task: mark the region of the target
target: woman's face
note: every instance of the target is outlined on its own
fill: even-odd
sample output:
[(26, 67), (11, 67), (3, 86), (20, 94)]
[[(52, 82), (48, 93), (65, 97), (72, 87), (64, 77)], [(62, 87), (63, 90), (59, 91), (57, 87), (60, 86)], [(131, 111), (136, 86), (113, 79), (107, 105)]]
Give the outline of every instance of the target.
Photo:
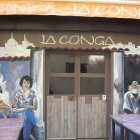
[(26, 81), (24, 78), (23, 82), (22, 87), (24, 89), (30, 89), (30, 81)]

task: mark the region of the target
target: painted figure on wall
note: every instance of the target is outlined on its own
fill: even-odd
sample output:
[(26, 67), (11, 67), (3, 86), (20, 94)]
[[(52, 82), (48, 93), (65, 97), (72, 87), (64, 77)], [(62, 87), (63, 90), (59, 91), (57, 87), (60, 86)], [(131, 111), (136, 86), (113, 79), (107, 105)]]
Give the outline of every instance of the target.
[[(125, 94), (124, 97), (124, 102), (123, 107), (124, 113), (131, 114), (140, 114), (140, 86), (137, 81), (133, 81), (131, 85), (129, 85), (128, 90)], [(136, 136), (131, 134), (130, 136), (129, 134), (129, 140), (138, 140), (140, 139)]]
[(10, 117), (10, 116), (12, 112), (10, 107), (7, 103), (5, 95), (3, 93), (1, 85), (0, 88), (0, 118), (5, 118)]
[(129, 92), (126, 92), (124, 96), (124, 100), (123, 109), (125, 113), (129, 114), (138, 113), (139, 115), (140, 111), (140, 86), (137, 81), (133, 81), (131, 85), (129, 86), (128, 91)]
[(35, 93), (35, 91), (31, 90), (31, 89), (33, 82), (32, 78), (30, 76), (26, 75), (22, 77), (19, 84), (20, 84), (21, 88), (21, 89), (16, 92), (15, 97), (15, 102), (12, 107), (15, 109), (13, 110), (15, 115), (20, 118), (24, 118), (25, 120), (23, 130), (23, 134), (24, 140), (29, 140), (29, 138), (33, 136), (32, 133), (33, 135), (34, 128), (36, 124), (36, 119), (34, 114), (34, 110), (36, 110), (38, 105), (37, 104), (37, 99)]

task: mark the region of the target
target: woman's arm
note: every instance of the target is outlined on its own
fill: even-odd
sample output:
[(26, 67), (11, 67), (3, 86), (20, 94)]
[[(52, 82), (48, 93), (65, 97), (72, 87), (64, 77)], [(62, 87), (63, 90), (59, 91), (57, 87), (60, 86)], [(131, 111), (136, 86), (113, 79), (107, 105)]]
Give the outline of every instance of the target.
[(16, 108), (17, 107), (18, 97), (19, 99), (19, 95), (20, 94), (16, 93), (14, 99), (14, 103), (12, 104), (12, 108)]
[(37, 110), (38, 104), (36, 96), (33, 101), (34, 110)]
[(32, 110), (37, 110), (38, 104), (36, 96), (33, 100), (33, 105), (26, 105), (25, 104), (26, 108), (34, 109)]

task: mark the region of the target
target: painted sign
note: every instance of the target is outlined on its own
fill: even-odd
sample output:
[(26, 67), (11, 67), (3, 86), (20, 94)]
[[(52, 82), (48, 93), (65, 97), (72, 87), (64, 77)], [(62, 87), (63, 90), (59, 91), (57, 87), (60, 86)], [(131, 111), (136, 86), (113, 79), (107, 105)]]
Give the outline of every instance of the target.
[(44, 15), (55, 15), (72, 16), (76, 16), (95, 17), (101, 17), (120, 18), (129, 18), (140, 19), (140, 5), (133, 5), (121, 4), (105, 3), (85, 2), (65, 2), (59, 1), (55, 2), (51, 1), (26, 1), (28, 0), (20, 1), (7, 1), (9, 0), (4, 1), (0, 0), (0, 15)]
[(0, 56), (29, 56), (30, 54), (30, 50), (27, 48), (35, 48), (37, 47), (49, 49), (50, 48), (65, 48), (69, 49), (72, 48), (76, 49), (81, 48), (85, 49), (87, 48), (91, 49), (93, 48), (97, 49), (101, 48), (105, 46), (108, 46), (116, 44), (118, 41), (116, 43), (116, 37), (112, 36), (112, 34), (101, 33), (97, 33), (97, 32), (92, 33), (84, 32), (86, 33), (78, 32), (25, 32), (15, 32), (11, 33), (5, 32), (6, 33), (0, 32), (1, 36), (0, 43)]
[(75, 45), (87, 43), (87, 45), (96, 45), (100, 46), (102, 45), (104, 46), (113, 45), (115, 44), (112, 38), (110, 37), (112, 36), (106, 36), (106, 37), (101, 35), (97, 36), (94, 36), (92, 35), (89, 37), (82, 35), (75, 35), (77, 34), (69, 36), (67, 35), (63, 35), (59, 37), (58, 42), (55, 40), (55, 36), (50, 35), (49, 37), (48, 35), (48, 37), (43, 34), (42, 35), (42, 41), (40, 43), (44, 45), (44, 44), (48, 45), (50, 44), (54, 44), (58, 43), (62, 45)]
[(76, 50), (81, 49), (85, 50), (87, 49), (89, 50), (94, 49), (98, 50), (103, 49), (107, 49), (111, 50), (115, 48), (124, 50), (126, 48), (130, 50), (127, 54), (131, 54), (131, 53), (135, 54), (139, 54), (140, 53), (139, 48), (140, 45), (139, 40), (139, 35), (137, 34), (129, 34), (121, 33), (103, 32), (95, 32), (97, 31), (91, 32), (52, 32), (46, 31), (22, 32), (17, 32), (15, 31), (11, 33), (11, 32), (6, 31), (4, 32), (0, 32), (0, 37), (1, 35), (0, 42), (0, 58), (7, 57), (30, 57), (30, 49), (27, 48), (31, 48), (50, 49), (72, 49)]

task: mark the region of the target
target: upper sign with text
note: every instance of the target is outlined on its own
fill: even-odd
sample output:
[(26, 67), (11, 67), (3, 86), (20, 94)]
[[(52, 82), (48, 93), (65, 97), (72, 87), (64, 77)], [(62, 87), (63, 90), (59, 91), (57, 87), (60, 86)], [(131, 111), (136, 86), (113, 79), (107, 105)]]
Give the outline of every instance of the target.
[(28, 1), (26, 0), (22, 1), (13, 0), (9, 1), (5, 0), (0, 0), (0, 15), (45, 15), (49, 15), (76, 16), (95, 17), (100, 17), (119, 18), (127, 18), (140, 19), (140, 5), (138, 4), (129, 4), (117, 2), (118, 3), (112, 2), (108, 3), (94, 2), (80, 2), (72, 1), (74, 2), (66, 1), (41, 1)]

